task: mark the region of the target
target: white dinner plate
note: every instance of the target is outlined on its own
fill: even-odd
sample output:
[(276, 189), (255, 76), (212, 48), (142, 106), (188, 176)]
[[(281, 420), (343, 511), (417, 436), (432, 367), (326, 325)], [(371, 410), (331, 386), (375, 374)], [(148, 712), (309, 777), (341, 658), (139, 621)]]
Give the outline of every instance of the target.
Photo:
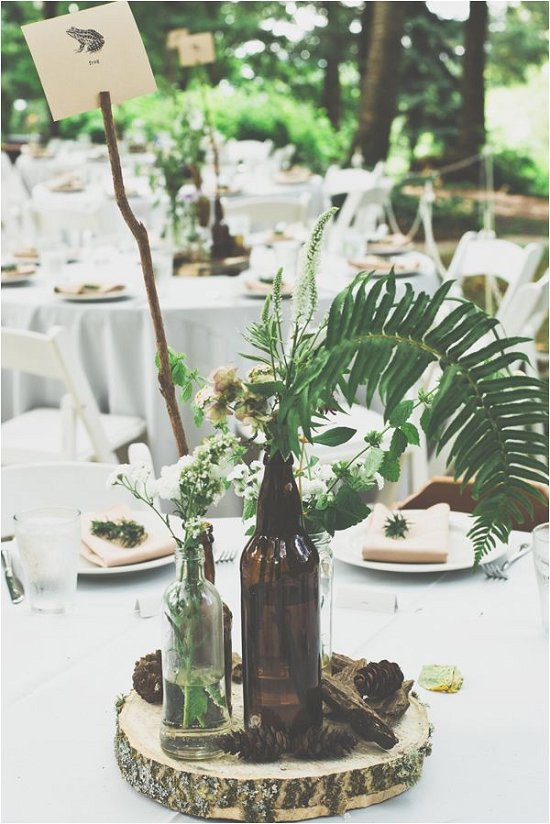
[(174, 563), (174, 555), (169, 555), (140, 563), (115, 567), (100, 567), (93, 564), (81, 555), (80, 555), (78, 573), (79, 576), (92, 576), (115, 575), (144, 572), (144, 571), (167, 566)]
[[(332, 540), (332, 545), (335, 558), (345, 563), (365, 569), (401, 573), (441, 573), (471, 568), (474, 561), (474, 551), (473, 546), (466, 534), (469, 530), (473, 522), (471, 517), (467, 514), (450, 512), (450, 526), (448, 559), (446, 563), (408, 563), (365, 561), (362, 557), (362, 549), (366, 528), (367, 520), (347, 530), (337, 533)], [(498, 541), (496, 547), (484, 557), (483, 561), (494, 561), (501, 557), (507, 550), (507, 546)]]
[(8, 276), (4, 275), (1, 276), (1, 286), (15, 286), (22, 285), (29, 282), (33, 274), (17, 274)]
[[(35, 274), (36, 268), (34, 264), (30, 264), (21, 262), (14, 264), (18, 267), (16, 271), (3, 271), (1, 274), (1, 285), (3, 286), (20, 285), (28, 282)], [(9, 260), (9, 264), (13, 263)]]
[(60, 293), (55, 293), (55, 296), (60, 299), (69, 302), (74, 302), (97, 303), (119, 301), (127, 299), (132, 296), (125, 290), (120, 290), (116, 292), (103, 294), (85, 293), (87, 294), (72, 295)]

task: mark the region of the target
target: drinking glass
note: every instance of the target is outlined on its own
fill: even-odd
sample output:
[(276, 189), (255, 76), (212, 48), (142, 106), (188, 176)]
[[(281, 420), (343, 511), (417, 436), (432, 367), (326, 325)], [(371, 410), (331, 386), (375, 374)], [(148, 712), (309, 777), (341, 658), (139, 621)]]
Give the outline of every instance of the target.
[(549, 632), (549, 523), (538, 525), (533, 531), (532, 536), (533, 555), (536, 577), (539, 591), (543, 628), (547, 636)]
[(172, 250), (167, 248), (152, 249), (152, 261), (154, 274), (158, 289), (163, 289), (165, 285), (169, 283), (173, 275), (174, 262), (174, 258)]
[(40, 273), (53, 283), (58, 282), (63, 280), (64, 268), (67, 262), (67, 255), (66, 250), (58, 248), (59, 249), (51, 249), (42, 251), (40, 255)]
[(63, 613), (69, 610), (73, 605), (76, 592), (77, 572), (81, 540), (80, 513), (76, 508), (62, 507), (42, 507), (21, 512), (14, 516), (16, 540), (23, 569), (28, 597), (32, 610), (41, 613)]

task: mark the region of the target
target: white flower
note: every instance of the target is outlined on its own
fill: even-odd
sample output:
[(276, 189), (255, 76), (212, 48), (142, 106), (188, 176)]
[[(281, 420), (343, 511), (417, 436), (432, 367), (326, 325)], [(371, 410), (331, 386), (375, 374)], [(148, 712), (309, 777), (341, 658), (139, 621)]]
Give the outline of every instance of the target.
[(382, 489), (386, 480), (383, 477), (380, 473), (375, 473), (374, 477), (374, 481), (379, 489)]
[(160, 477), (152, 483), (154, 493), (162, 498), (170, 500), (177, 498), (180, 492), (180, 483), (182, 470), (178, 463), (162, 467)]
[(229, 473), (228, 480), (232, 482), (240, 480), (248, 473), (249, 469), (245, 464), (236, 465), (230, 474)]
[(320, 479), (311, 479), (303, 477), (301, 480), (301, 487), (302, 499), (307, 500), (314, 499), (327, 492), (327, 486), (325, 482)]
[(119, 466), (109, 477), (107, 482), (107, 486), (117, 485), (124, 481), (132, 486), (143, 485), (147, 485), (150, 480), (151, 473), (151, 469), (145, 462), (140, 462), (135, 464), (124, 464)]
[(318, 463), (314, 468), (314, 473), (317, 477), (323, 481), (328, 482), (334, 480), (334, 475), (332, 466), (329, 464)]

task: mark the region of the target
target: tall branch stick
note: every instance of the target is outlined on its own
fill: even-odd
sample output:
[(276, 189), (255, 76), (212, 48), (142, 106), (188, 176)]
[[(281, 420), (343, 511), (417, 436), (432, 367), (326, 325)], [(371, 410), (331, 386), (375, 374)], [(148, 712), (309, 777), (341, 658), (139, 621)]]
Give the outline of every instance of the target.
[(172, 379), (166, 335), (155, 282), (149, 238), (146, 228), (135, 216), (130, 207), (125, 190), (109, 91), (102, 91), (99, 95), (114, 187), (116, 201), (123, 218), (137, 242), (140, 255), (141, 266), (154, 330), (159, 361), (158, 380), (161, 393), (164, 399), (180, 457), (189, 454), (189, 449), (177, 403), (174, 385)]

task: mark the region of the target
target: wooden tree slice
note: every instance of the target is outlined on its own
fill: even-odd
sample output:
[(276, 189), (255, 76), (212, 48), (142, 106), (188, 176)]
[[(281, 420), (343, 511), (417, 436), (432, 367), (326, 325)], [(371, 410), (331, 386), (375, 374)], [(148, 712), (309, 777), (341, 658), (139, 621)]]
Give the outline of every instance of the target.
[[(292, 822), (334, 814), (343, 814), (346, 810), (370, 806), (404, 792), (420, 779), (424, 757), (430, 753), (430, 726), (425, 707), (412, 697), (410, 707), (394, 729), (400, 741), (390, 752), (363, 741), (347, 758), (319, 761), (305, 761), (289, 758), (270, 764), (250, 764), (230, 755), (207, 761), (177, 761), (163, 752), (158, 741), (162, 707), (146, 703), (133, 690), (118, 705), (115, 753), (123, 777), (137, 790), (173, 810), (202, 818), (252, 822)], [(234, 722), (242, 724), (242, 692), (234, 688), (233, 703)]]

